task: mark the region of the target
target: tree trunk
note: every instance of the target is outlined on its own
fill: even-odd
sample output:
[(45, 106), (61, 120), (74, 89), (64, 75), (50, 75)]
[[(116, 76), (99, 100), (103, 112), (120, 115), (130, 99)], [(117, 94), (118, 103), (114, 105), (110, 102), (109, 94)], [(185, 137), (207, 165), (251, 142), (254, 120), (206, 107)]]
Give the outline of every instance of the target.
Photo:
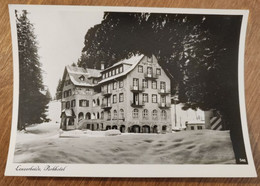
[(236, 163), (239, 164), (248, 164), (247, 156), (246, 156), (244, 140), (242, 130), (241, 122), (237, 124), (232, 124), (230, 127), (230, 135), (233, 147), (234, 153), (235, 153)]

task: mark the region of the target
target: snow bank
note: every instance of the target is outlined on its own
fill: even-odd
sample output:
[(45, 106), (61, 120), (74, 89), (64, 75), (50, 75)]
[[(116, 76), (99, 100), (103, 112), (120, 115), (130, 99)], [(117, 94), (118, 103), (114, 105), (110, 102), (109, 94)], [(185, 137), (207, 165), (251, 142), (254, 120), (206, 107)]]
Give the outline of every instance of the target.
[(121, 135), (121, 132), (119, 130), (115, 130), (99, 131), (83, 130), (79, 130), (63, 131), (61, 129), (60, 133), (59, 133), (61, 138), (71, 137), (72, 138), (76, 138), (93, 137), (97, 137), (112, 136)]
[[(235, 160), (231, 142), (228, 131), (214, 131), (210, 130), (194, 131), (181, 131), (176, 133), (164, 134), (137, 134), (131, 135), (127, 134), (112, 136), (106, 136), (106, 131), (101, 132), (89, 131), (68, 131), (71, 136), (82, 135), (85, 137), (59, 137), (59, 125), (52, 123), (44, 123), (46, 124), (36, 125), (28, 128), (26, 133), (19, 133), (18, 135), (15, 152), (14, 162), (19, 163), (81, 163), (90, 164), (94, 163), (105, 164), (235, 164)], [(113, 130), (112, 133), (117, 132)]]

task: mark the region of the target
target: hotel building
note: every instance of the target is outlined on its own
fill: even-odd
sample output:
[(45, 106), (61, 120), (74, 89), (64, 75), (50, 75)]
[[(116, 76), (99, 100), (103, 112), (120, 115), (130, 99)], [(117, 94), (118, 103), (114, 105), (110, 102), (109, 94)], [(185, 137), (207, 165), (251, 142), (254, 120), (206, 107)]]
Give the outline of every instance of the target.
[(101, 66), (101, 70), (68, 66), (65, 67), (62, 81), (63, 83), (63, 91), (61, 102), (62, 106), (61, 117), (61, 128), (64, 130), (81, 129), (100, 130), (118, 129), (122, 132), (147, 133), (162, 133), (171, 132), (172, 128), (171, 123), (171, 114), (170, 79), (158, 63), (157, 59), (153, 56), (150, 58), (143, 55), (138, 55), (129, 59), (123, 60), (109, 67), (106, 68), (102, 62)]

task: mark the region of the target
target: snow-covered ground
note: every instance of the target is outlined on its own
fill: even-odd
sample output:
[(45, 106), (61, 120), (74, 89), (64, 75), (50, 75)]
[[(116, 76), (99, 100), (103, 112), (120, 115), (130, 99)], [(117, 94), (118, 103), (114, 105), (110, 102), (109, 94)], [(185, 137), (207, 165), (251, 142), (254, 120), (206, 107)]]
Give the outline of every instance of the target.
[[(27, 127), (27, 132), (18, 132), (17, 137), (17, 141), (14, 161), (18, 163), (86, 163), (117, 164), (121, 163), (132, 164), (203, 164), (218, 164), (235, 163), (234, 155), (229, 135), (230, 132), (205, 130), (206, 131), (184, 131), (168, 134), (125, 134), (114, 136), (96, 135), (96, 133), (87, 133), (84, 137), (75, 135), (59, 137), (59, 123), (51, 122)], [(97, 137), (90, 136), (94, 134)]]
[(192, 131), (184, 131), (168, 134), (131, 134), (113, 135), (118, 133), (115, 131), (106, 132), (106, 131), (99, 132), (93, 131), (81, 131), (77, 130), (66, 132), (61, 132), (59, 128), (60, 126), (60, 101), (52, 101), (49, 105), (49, 113), (50, 122), (41, 124), (28, 126), (25, 131), (19, 132), (17, 134), (14, 162), (21, 163), (82, 163), (117, 164), (121, 163), (132, 164), (216, 164), (236, 163), (228, 131), (214, 131), (210, 130)]

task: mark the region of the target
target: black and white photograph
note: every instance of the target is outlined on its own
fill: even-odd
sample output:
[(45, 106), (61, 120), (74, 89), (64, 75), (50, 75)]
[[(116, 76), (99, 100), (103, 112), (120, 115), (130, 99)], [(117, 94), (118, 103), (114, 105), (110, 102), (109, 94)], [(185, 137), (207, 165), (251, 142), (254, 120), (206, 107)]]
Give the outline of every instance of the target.
[(12, 131), (6, 173), (8, 175), (37, 176), (81, 176), (110, 177), (252, 177), (256, 176), (248, 135), (244, 95), (243, 68), (245, 36), (248, 10), (218, 10), (155, 8), (66, 6), (9, 5), (12, 36), (14, 67), (14, 86)]

